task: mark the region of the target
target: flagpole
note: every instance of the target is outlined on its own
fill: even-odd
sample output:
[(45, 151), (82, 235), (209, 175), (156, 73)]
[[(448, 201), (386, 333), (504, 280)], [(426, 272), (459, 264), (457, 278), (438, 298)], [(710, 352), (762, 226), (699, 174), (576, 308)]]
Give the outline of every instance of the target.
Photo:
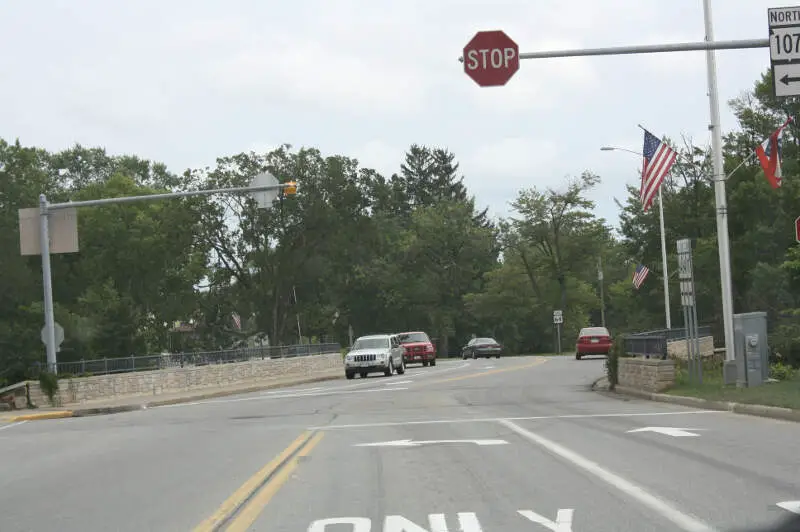
[[(664, 297), (666, 326), (667, 329), (671, 329), (671, 316), (669, 290), (668, 267), (664, 217), (663, 208), (662, 183), (658, 188), (659, 217), (662, 260)], [(642, 155), (633, 150), (612, 146), (602, 146), (600, 151), (625, 151), (637, 155)], [(641, 124), (637, 124), (642, 130), (647, 131)]]
[(671, 328), (671, 315), (669, 289), (667, 251), (666, 244), (664, 214), (663, 205), (662, 186), (659, 186), (658, 190), (661, 248), (662, 258), (664, 298), (666, 323), (666, 327), (669, 331)]

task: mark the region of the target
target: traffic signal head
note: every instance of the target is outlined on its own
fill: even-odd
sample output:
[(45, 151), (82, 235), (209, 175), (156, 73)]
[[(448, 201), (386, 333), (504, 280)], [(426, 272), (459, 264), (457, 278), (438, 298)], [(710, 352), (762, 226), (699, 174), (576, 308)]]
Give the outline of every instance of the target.
[(295, 195), (297, 191), (297, 185), (295, 181), (290, 181), (285, 184), (285, 185), (283, 189), (284, 194), (288, 196), (289, 195)]

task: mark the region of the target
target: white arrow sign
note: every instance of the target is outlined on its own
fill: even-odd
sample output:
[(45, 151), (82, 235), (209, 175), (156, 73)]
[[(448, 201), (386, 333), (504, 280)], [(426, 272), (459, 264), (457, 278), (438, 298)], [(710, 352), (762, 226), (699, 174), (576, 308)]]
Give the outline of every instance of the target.
[(501, 445), (509, 443), (505, 440), (493, 439), (463, 440), (441, 440), (415, 441), (408, 439), (403, 440), (399, 440), (380, 442), (356, 444), (355, 446), (364, 447), (415, 447), (428, 444), (466, 443), (472, 443), (481, 446)]
[(627, 431), (629, 433), (652, 432), (675, 437), (695, 437), (700, 435), (689, 431), (691, 430), (702, 430), (700, 429), (690, 429), (667, 427), (646, 427)]
[(777, 506), (783, 509), (796, 514), (800, 514), (800, 500), (798, 501), (785, 501), (777, 503)]

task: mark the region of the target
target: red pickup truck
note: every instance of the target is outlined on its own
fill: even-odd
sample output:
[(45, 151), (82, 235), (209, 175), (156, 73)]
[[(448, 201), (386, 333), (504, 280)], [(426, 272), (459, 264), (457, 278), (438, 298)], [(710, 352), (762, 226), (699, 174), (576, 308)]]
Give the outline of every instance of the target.
[(404, 361), (406, 364), (413, 363), (420, 363), (424, 366), (436, 366), (436, 354), (435, 349), (430, 339), (425, 332), (405, 332), (397, 334), (400, 342), (404, 349)]

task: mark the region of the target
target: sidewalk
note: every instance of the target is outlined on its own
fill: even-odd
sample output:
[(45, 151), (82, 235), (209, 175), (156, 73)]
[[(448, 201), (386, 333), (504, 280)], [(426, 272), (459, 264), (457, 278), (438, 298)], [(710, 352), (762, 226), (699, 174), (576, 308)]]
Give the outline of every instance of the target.
[(226, 387), (218, 387), (163, 394), (121, 397), (104, 399), (77, 404), (69, 404), (62, 407), (44, 407), (7, 412), (0, 415), (0, 423), (10, 423), (24, 421), (78, 417), (126, 412), (160, 406), (192, 402), (209, 399), (272, 389), (345, 378), (342, 370), (338, 368), (307, 377), (289, 377), (259, 382), (252, 382)]
[(693, 397), (649, 392), (617, 385), (614, 391), (609, 390), (609, 382), (605, 376), (592, 383), (592, 390), (614, 397), (629, 396), (647, 400), (710, 410), (716, 410), (788, 421), (800, 422), (800, 410), (758, 404), (716, 401)]

